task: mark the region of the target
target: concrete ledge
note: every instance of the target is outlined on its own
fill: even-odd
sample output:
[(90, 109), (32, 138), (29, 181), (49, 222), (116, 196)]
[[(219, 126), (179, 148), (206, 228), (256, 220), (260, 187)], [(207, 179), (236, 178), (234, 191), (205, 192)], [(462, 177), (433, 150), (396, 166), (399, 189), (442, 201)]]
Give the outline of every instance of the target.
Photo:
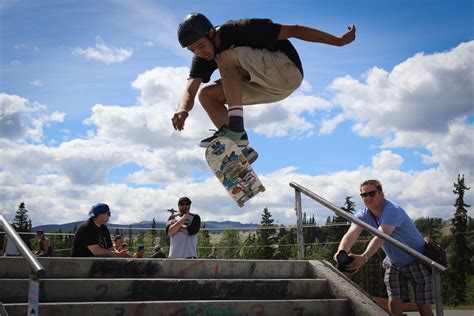
[[(343, 299), (335, 299), (329, 300), (322, 299), (318, 300), (290, 300), (280, 301), (264, 300), (228, 301), (215, 301), (209, 300), (196, 302), (196, 301), (139, 302), (129, 302), (111, 303), (107, 302), (97, 303), (69, 303), (65, 304), (43, 303), (39, 303), (39, 315), (58, 316), (66, 315), (71, 316), (137, 315), (170, 316), (200, 315), (219, 316), (227, 315), (230, 316), (251, 316), (255, 315), (288, 316), (296, 315), (307, 316), (323, 315), (328, 316), (348, 316), (352, 315), (347, 300)], [(10, 315), (25, 315), (27, 310), (27, 304), (6, 304), (6, 308)]]
[[(287, 279), (294, 278), (312, 278), (312, 272), (309, 268), (307, 261), (267, 260), (215, 260), (199, 259), (195, 260), (173, 259), (135, 259), (113, 258), (38, 258), (48, 274), (48, 279), (55, 278), (116, 278), (120, 277), (129, 278), (145, 277), (162, 278), (205, 278), (224, 279), (247, 278), (262, 279), (283, 278)], [(0, 257), (0, 278), (28, 278), (30, 271), (25, 260), (20, 257)]]
[(336, 269), (327, 261), (310, 261), (310, 263), (314, 269), (314, 274), (319, 278), (330, 280), (329, 287), (332, 295), (339, 298), (347, 298), (352, 311), (355, 316), (367, 316), (371, 315), (375, 316), (384, 315), (389, 315), (386, 311), (371, 299), (369, 295), (361, 289), (343, 274)]
[[(198, 279), (183, 279), (179, 280), (167, 279), (53, 279), (53, 280), (40, 280), (40, 302), (115, 301), (134, 301), (195, 300), (227, 300), (270, 299), (274, 300), (299, 299), (321, 299), (332, 298), (329, 293), (327, 280), (317, 279), (275, 279), (271, 280), (257, 279), (234, 280)], [(19, 280), (3, 279), (0, 291), (3, 303), (20, 303), (27, 302), (28, 280)]]

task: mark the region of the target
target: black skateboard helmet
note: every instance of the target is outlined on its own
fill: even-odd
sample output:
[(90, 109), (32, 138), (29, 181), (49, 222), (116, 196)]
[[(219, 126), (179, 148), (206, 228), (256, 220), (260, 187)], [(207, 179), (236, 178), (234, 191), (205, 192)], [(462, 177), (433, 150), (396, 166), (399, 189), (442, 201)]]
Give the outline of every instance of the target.
[(179, 25), (178, 30), (178, 39), (182, 47), (184, 48), (190, 45), (202, 37), (208, 36), (208, 31), (214, 27), (207, 17), (200, 13), (190, 13), (183, 19)]

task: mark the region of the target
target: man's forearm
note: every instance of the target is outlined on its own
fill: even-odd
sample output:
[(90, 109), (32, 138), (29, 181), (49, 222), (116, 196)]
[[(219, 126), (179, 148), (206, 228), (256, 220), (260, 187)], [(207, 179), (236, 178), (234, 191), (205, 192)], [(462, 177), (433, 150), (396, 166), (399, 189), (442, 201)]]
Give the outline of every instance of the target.
[(343, 250), (347, 252), (349, 252), (356, 240), (356, 238), (353, 238), (351, 235), (347, 234), (343, 236), (339, 245), (338, 250)]
[(177, 233), (181, 228), (182, 222), (183, 222), (182, 217), (180, 220), (175, 222), (176, 223), (171, 224), (168, 230), (168, 236), (170, 237)]
[(194, 105), (194, 100), (199, 89), (199, 87), (201, 83), (201, 79), (188, 79), (188, 81), (185, 89), (182, 95), (178, 104), (178, 107), (176, 111), (178, 113), (183, 111), (187, 111), (187, 112), (191, 111)]
[(300, 39), (305, 41), (323, 43), (331, 45), (340, 46), (341, 44), (341, 38), (325, 32), (312, 28), (304, 26), (296, 25), (283, 25), (280, 34), (279, 39), (284, 39), (292, 37)]
[(372, 257), (380, 248), (383, 245), (384, 241), (383, 239), (376, 236), (370, 241), (370, 242), (366, 249), (362, 255), (363, 256), (366, 258), (366, 261)]
[(189, 94), (186, 92), (184, 93), (188, 95), (183, 95), (178, 105), (178, 107), (176, 111), (177, 113), (182, 112), (184, 111), (189, 112), (191, 111), (194, 105), (194, 99), (190, 98)]

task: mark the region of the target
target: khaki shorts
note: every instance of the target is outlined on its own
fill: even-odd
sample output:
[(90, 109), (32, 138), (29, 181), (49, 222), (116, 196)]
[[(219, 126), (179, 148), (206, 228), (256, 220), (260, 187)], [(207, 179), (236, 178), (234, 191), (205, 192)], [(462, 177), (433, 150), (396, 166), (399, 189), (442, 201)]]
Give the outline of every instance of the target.
[(248, 47), (235, 47), (234, 50), (237, 54), (240, 64), (250, 75), (250, 79), (242, 79), (242, 100), (244, 105), (271, 103), (283, 100), (299, 87), (303, 79), (301, 72), (287, 56), (281, 52), (274, 52), (264, 49), (255, 49)]

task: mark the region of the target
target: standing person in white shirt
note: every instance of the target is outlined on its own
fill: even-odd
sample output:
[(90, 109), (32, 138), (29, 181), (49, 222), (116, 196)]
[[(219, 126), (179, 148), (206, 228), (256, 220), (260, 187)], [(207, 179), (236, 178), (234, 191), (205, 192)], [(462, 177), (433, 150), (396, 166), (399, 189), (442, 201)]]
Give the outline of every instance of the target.
[(198, 233), (200, 229), (201, 221), (199, 215), (190, 213), (191, 200), (187, 197), (181, 197), (178, 202), (179, 214), (175, 216), (170, 216), (167, 223), (166, 232), (170, 239), (170, 249), (169, 258), (174, 259), (180, 258), (191, 259), (197, 259), (197, 253)]

